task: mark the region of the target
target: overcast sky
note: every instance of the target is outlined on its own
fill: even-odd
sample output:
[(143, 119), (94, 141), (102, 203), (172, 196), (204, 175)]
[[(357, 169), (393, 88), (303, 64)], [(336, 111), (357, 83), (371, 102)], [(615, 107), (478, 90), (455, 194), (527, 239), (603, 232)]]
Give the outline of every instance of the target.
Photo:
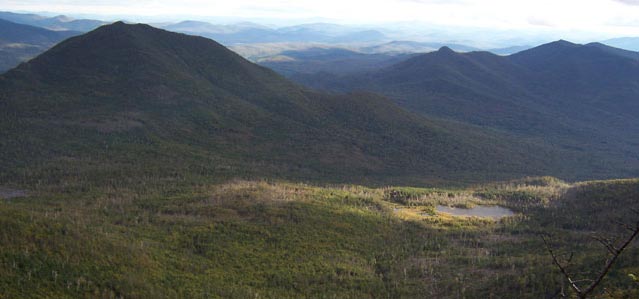
[(306, 19), (321, 18), (342, 23), (355, 23), (370, 24), (387, 22), (410, 21), (455, 26), (486, 27), (496, 29), (559, 30), (563, 31), (570, 30), (589, 31), (614, 35), (628, 35), (639, 36), (639, 0), (183, 0), (179, 1), (165, 0), (98, 0), (94, 1), (58, 0), (0, 0), (0, 9), (12, 11), (54, 12), (68, 14), (134, 15), (145, 16), (228, 16), (244, 18), (275, 19)]

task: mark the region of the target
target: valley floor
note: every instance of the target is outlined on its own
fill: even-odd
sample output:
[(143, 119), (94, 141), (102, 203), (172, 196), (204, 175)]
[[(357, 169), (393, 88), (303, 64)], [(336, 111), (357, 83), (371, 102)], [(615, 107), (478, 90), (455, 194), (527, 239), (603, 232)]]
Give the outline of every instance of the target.
[[(358, 186), (314, 186), (287, 182), (241, 181), (186, 187), (168, 185), (163, 189), (125, 188), (102, 188), (98, 190), (33, 190), (23, 197), (5, 198), (0, 203), (0, 298), (404, 298), (554, 298), (562, 289), (569, 291), (561, 275), (553, 265), (539, 234), (548, 235), (557, 252), (575, 252), (571, 268), (576, 273), (597, 271), (607, 255), (591, 235), (625, 236), (614, 220), (637, 222), (629, 207), (638, 207), (639, 179), (570, 184), (546, 177), (449, 190), (395, 187), (369, 188)], [(638, 298), (639, 285), (630, 274), (639, 274), (639, 249), (633, 245), (621, 258), (604, 283), (600, 298)], [(437, 205), (464, 207), (484, 204), (499, 205), (514, 210), (516, 215), (498, 220), (473, 217), (456, 217), (434, 211)]]

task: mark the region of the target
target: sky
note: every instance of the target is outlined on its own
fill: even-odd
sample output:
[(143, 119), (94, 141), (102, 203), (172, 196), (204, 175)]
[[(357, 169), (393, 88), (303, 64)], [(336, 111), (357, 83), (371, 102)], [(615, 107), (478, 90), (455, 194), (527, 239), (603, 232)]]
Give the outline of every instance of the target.
[(639, 0), (221, 0), (98, 0), (94, 1), (60, 0), (0, 0), (0, 10), (16, 11), (49, 12), (74, 15), (134, 16), (173, 19), (187, 17), (197, 19), (226, 16), (242, 19), (303, 20), (315, 19), (348, 24), (375, 24), (405, 22), (404, 23), (416, 22), (448, 26), (488, 28), (498, 30), (559, 31), (563, 32), (578, 31), (611, 36), (639, 36)]

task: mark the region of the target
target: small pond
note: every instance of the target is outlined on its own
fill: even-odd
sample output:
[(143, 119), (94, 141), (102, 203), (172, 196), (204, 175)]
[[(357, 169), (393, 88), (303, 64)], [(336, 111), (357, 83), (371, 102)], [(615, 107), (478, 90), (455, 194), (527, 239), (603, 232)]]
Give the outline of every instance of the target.
[(10, 199), (19, 197), (23, 197), (27, 196), (27, 193), (26, 192), (21, 190), (9, 189), (0, 187), (0, 199)]
[(471, 217), (480, 217), (491, 218), (496, 220), (504, 217), (513, 216), (515, 213), (511, 210), (503, 207), (497, 206), (484, 206), (478, 205), (473, 207), (469, 209), (463, 208), (459, 208), (437, 205), (436, 210), (437, 212), (446, 213), (454, 216)]

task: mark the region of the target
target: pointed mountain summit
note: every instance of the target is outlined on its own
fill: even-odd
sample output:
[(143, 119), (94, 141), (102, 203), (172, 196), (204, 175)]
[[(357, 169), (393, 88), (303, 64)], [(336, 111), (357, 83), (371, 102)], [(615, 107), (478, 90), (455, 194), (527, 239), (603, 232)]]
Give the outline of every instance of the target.
[[(28, 168), (30, 173), (49, 173), (42, 178), (52, 178), (49, 172), (57, 172), (62, 176), (94, 176), (96, 172), (125, 172), (142, 176), (164, 176), (177, 173), (194, 175), (283, 177), (319, 180), (384, 181), (401, 178), (422, 182), (457, 177), (481, 179), (538, 174), (555, 162), (541, 157), (555, 155), (542, 148), (532, 152), (521, 148), (509, 137), (451, 123), (425, 119), (400, 108), (386, 98), (369, 94), (329, 95), (307, 90), (287, 80), (270, 70), (251, 63), (212, 40), (160, 30), (146, 25), (117, 22), (65, 41), (40, 56), (0, 77), (0, 127), (5, 134), (0, 139), (2, 177), (9, 179)], [(100, 165), (96, 170), (89, 165)]]

